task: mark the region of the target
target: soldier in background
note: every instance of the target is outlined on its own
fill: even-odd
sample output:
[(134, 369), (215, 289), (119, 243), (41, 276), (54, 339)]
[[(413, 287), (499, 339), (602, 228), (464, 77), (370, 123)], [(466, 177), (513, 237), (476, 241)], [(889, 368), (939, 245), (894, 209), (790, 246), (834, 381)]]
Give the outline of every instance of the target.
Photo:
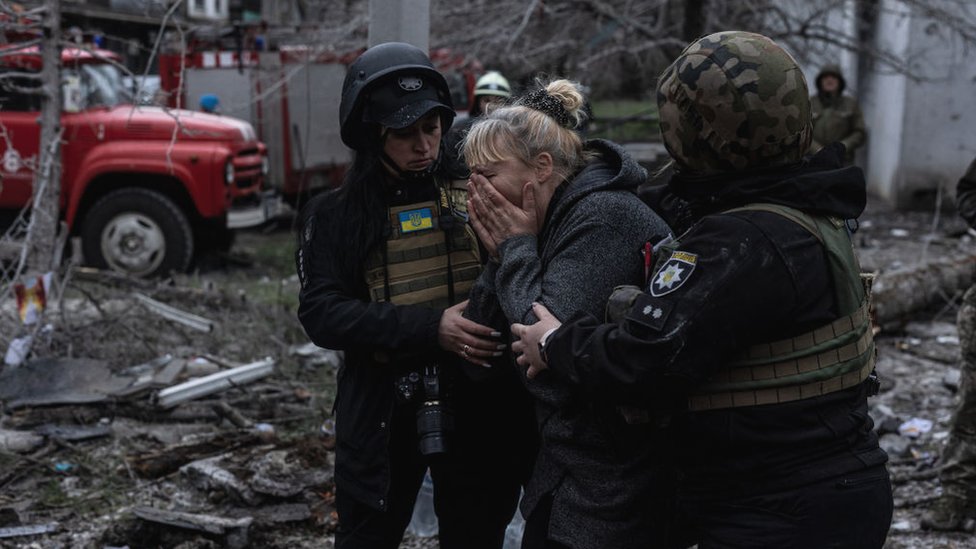
[[(976, 285), (972, 285), (965, 294), (957, 316), (957, 324), (961, 347), (961, 375), (959, 391), (960, 401), (953, 417), (948, 440), (942, 459), (939, 475), (943, 494), (923, 517), (921, 524), (923, 528), (937, 530), (973, 530), (976, 513)], [(972, 227), (976, 227), (976, 161), (975, 159), (957, 185), (957, 205), (960, 216)]]
[(813, 121), (813, 140), (810, 151), (815, 152), (832, 142), (840, 142), (846, 147), (845, 160), (847, 165), (852, 164), (856, 150), (864, 144), (867, 135), (862, 112), (855, 97), (843, 95), (846, 86), (846, 82), (838, 66), (828, 65), (821, 70), (816, 79), (817, 93), (811, 97), (811, 113)]

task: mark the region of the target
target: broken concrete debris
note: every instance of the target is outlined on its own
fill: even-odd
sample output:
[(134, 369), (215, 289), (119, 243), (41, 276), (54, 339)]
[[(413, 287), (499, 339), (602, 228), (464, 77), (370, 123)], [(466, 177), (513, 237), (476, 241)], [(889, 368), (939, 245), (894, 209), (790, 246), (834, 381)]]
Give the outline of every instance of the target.
[(289, 354), (298, 358), (305, 367), (321, 367), (338, 368), (343, 363), (344, 355), (341, 351), (337, 351), (320, 347), (311, 342), (305, 344), (292, 346), (289, 350)]
[(251, 506), (255, 505), (261, 501), (260, 497), (246, 484), (237, 478), (234, 474), (218, 465), (221, 457), (217, 457), (194, 461), (183, 466), (179, 470), (181, 475), (197, 488), (203, 492), (220, 491), (230, 496), (237, 501)]
[(131, 511), (135, 516), (142, 520), (178, 528), (197, 531), (224, 537), (225, 546), (231, 549), (241, 549), (248, 546), (248, 530), (253, 521), (251, 517), (235, 518), (230, 518), (206, 514), (172, 511), (168, 511), (151, 507), (136, 507)]
[(18, 453), (29, 452), (41, 446), (44, 442), (44, 437), (27, 431), (19, 431), (0, 429), (0, 450), (7, 452)]
[(62, 404), (91, 404), (106, 401), (118, 392), (128, 387), (133, 381), (132, 377), (115, 374), (104, 361), (88, 359), (46, 358), (28, 362), (18, 368), (8, 369), (0, 373), (0, 398), (10, 410), (26, 406), (36, 406)]

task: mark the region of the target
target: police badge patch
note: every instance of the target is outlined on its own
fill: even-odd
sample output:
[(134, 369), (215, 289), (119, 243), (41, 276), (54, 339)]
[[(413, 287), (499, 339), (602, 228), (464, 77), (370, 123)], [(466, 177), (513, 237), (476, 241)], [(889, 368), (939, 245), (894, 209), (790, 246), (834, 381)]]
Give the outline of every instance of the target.
[(412, 76), (403, 76), (398, 79), (398, 83), (401, 89), (406, 91), (411, 92), (419, 90), (423, 87), (423, 81), (420, 77)]
[(674, 251), (671, 256), (653, 277), (650, 286), (650, 294), (655, 297), (660, 297), (676, 291), (686, 282), (696, 267), (698, 255), (681, 251)]

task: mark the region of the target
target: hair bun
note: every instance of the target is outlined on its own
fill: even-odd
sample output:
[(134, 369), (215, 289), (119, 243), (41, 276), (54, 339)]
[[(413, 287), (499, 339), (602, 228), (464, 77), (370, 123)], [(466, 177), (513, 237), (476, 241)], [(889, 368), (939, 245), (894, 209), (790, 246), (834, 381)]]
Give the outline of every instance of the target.
[(547, 94), (558, 100), (570, 119), (568, 124), (562, 124), (563, 126), (574, 129), (580, 126), (587, 116), (584, 110), (585, 99), (583, 95), (581, 86), (576, 82), (571, 81), (567, 79), (556, 79), (544, 85), (543, 88)]
[(519, 102), (524, 106), (539, 111), (555, 120), (561, 126), (571, 129), (576, 126), (571, 123), (571, 117), (560, 98), (550, 94), (544, 89), (538, 89), (526, 94)]

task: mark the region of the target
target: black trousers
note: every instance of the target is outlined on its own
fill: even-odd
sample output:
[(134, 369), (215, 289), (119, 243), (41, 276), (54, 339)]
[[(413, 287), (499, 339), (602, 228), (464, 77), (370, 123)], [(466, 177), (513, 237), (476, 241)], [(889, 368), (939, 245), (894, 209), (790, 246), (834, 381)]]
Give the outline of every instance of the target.
[(391, 425), (390, 462), (390, 486), (386, 510), (377, 510), (354, 499), (337, 486), (336, 503), (339, 525), (336, 535), (336, 549), (396, 549), (411, 518), (416, 498), (426, 469), (430, 468), (434, 486), (434, 507), (438, 518), (440, 547), (444, 549), (499, 549), (503, 546), (505, 531), (515, 512), (520, 492), (530, 473), (536, 448), (534, 419), (529, 411), (528, 416), (508, 419), (526, 422), (517, 424), (513, 432), (511, 421), (500, 420), (479, 394), (463, 399), (459, 396), (455, 401), (459, 403), (457, 430), (450, 434), (451, 451), (431, 459), (419, 453), (414, 411), (408, 407), (397, 409)]
[(893, 504), (890, 480), (885, 466), (882, 465), (782, 492), (716, 501), (681, 499), (679, 506), (693, 531), (691, 542), (697, 541), (699, 549), (732, 549), (786, 547), (798, 549), (880, 549), (884, 544), (892, 518)]

